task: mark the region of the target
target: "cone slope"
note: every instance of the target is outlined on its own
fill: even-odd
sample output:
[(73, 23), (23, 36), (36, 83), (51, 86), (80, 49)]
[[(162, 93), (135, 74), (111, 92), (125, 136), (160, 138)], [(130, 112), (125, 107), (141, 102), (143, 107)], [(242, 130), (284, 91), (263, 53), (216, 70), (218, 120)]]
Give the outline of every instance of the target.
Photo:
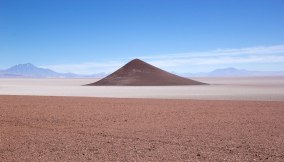
[(177, 85), (201, 85), (206, 84), (201, 82), (200, 82), (186, 78), (181, 77), (171, 73), (165, 71), (158, 68), (138, 59), (134, 59), (113, 73), (106, 77), (94, 83), (88, 84), (90, 86), (156, 86)]

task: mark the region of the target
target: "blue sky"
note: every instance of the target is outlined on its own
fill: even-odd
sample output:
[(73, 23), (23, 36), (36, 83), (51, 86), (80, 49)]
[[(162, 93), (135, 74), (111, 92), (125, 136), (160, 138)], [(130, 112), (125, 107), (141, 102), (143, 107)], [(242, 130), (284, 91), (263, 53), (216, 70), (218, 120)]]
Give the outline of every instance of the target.
[(29, 62), (38, 66), (50, 68), (57, 71), (87, 74), (102, 72), (111, 72), (133, 58), (140, 58), (166, 70), (178, 72), (201, 72), (213, 70), (217, 68), (232, 67), (253, 70), (284, 71), (284, 0), (278, 0), (118, 0), (86, 0), (82, 1), (76, 0), (0, 0), (0, 70), (16, 64)]

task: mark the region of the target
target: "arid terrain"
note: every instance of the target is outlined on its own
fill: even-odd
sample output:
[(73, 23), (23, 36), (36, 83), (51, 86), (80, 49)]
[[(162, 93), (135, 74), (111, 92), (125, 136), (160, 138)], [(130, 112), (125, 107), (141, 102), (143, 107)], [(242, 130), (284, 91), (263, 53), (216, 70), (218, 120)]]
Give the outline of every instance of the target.
[(211, 85), (180, 86), (82, 86), (95, 80), (93, 79), (0, 79), (0, 161), (144, 161), (263, 161), (284, 161), (284, 77), (252, 77), (250, 78), (193, 78), (199, 81), (208, 83)]
[(70, 96), (93, 97), (127, 98), (146, 98), (169, 99), (191, 99), (214, 100), (249, 100), (280, 101), (284, 101), (284, 77), (245, 77), (211, 78), (207, 78), (192, 78), (195, 80), (211, 84), (209, 85), (172, 86), (81, 86), (99, 80), (97, 79), (0, 79), (0, 95), (25, 95), (48, 96)]
[(274, 101), (214, 101), (180, 100), (148, 99), (116, 99), (77, 97), (43, 97), (21, 96), (0, 96), (0, 161), (284, 161), (284, 107), (284, 102)]

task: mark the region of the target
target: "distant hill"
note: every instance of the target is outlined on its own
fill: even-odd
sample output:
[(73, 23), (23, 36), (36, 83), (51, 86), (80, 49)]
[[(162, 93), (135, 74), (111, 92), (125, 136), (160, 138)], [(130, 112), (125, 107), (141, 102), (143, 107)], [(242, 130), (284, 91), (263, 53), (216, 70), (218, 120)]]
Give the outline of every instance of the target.
[(92, 75), (81, 75), (70, 73), (60, 73), (50, 70), (51, 69), (41, 68), (37, 67), (30, 63), (25, 63), (27, 64), (19, 64), (11, 67), (7, 69), (3, 70), (0, 71), (0, 78), (92, 78), (103, 77), (103, 73), (96, 74)]
[(258, 76), (284, 76), (284, 71), (252, 71), (241, 69), (237, 69), (232, 67), (228, 67), (230, 68), (217, 69), (210, 72), (200, 73), (188, 73), (182, 74), (183, 76), (192, 77), (233, 77)]
[(182, 77), (176, 75), (165, 71), (158, 68), (143, 61), (138, 59), (134, 59), (126, 64), (122, 67), (116, 71), (104, 78), (96, 82), (87, 85), (92, 86), (156, 86), (177, 85), (202, 85), (207, 84), (201, 82)]

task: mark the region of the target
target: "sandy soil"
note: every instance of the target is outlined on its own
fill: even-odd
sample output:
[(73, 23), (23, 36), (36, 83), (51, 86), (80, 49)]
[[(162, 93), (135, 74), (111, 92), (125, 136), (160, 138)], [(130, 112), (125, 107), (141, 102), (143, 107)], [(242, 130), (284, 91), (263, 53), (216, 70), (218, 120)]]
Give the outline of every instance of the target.
[(96, 81), (96, 79), (0, 79), (0, 95), (29, 95), (52, 96), (76, 96), (99, 97), (124, 98), (154, 98), (177, 99), (190, 99), (223, 100), (253, 100), (276, 101), (284, 101), (284, 77), (253, 77), (243, 78), (192, 78), (195, 80), (201, 81), (206, 83), (210, 83), (212, 85), (184, 86), (145, 86), (141, 87), (137, 86), (80, 86)]
[(284, 161), (284, 102), (250, 101), (209, 101), (187, 100), (139, 99), (114, 99), (67, 97), (39, 97), (17, 96), (0, 96), (0, 161), (130, 161)]

